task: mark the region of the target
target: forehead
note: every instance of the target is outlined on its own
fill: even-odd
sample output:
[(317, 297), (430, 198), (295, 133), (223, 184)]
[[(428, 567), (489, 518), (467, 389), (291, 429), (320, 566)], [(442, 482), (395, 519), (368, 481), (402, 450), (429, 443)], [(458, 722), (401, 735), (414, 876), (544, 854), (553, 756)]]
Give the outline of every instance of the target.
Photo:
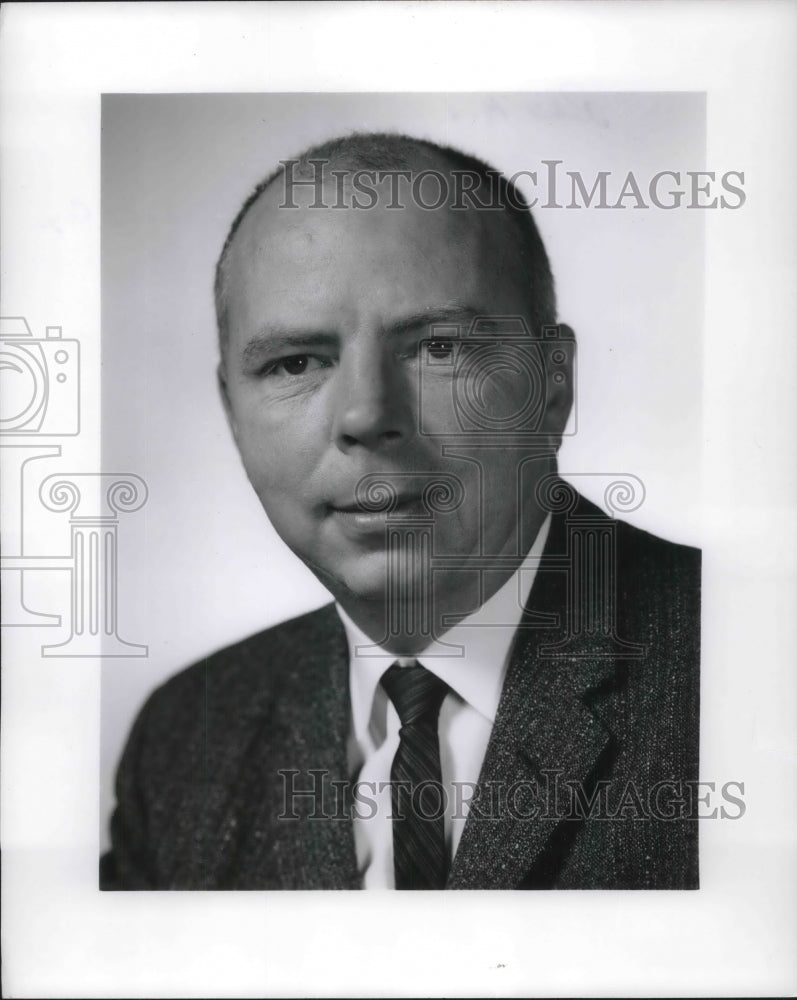
[(316, 193), (310, 188), (296, 189), (293, 207), (285, 207), (284, 188), (278, 178), (248, 211), (232, 243), (227, 264), (227, 297), (230, 326), (251, 327), (265, 316), (269, 321), (298, 320), (308, 323), (334, 321), (336, 311), (352, 322), (370, 311), (387, 320), (390, 313), (436, 307), (448, 301), (464, 302), (478, 309), (517, 310), (519, 288), (526, 288), (518, 267), (517, 240), (504, 212), (440, 209), (426, 210), (405, 198), (402, 209), (389, 209), (387, 195), (370, 208), (354, 208), (349, 197), (337, 208), (339, 189), (327, 183), (324, 189), (325, 208), (311, 208)]

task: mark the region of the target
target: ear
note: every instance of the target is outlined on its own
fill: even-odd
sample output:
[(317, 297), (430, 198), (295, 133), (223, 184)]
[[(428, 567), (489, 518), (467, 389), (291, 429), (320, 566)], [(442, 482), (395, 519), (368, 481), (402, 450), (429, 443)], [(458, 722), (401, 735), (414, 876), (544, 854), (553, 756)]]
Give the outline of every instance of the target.
[(554, 450), (559, 449), (574, 401), (575, 391), (576, 351), (576, 340), (573, 328), (561, 323), (556, 326), (556, 335), (549, 338), (546, 336), (543, 342), (546, 373), (546, 402), (543, 426), (549, 436)]
[(217, 383), (225, 414), (233, 436), (237, 444), (238, 439), (237, 424), (230, 399), (228, 388), (227, 379), (226, 366), (223, 358), (217, 368)]

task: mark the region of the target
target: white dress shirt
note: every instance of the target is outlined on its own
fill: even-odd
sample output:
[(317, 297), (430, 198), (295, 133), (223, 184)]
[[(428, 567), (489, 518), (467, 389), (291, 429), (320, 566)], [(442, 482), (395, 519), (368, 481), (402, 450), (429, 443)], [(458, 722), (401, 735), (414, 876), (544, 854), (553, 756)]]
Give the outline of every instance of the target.
[[(445, 816), (446, 839), (451, 859), (456, 851), (468, 812), (468, 803), (479, 776), (498, 707), (508, 663), (511, 645), (533, 583), (550, 528), (549, 513), (521, 566), (488, 601), (416, 656), (406, 658), (406, 663), (418, 662), (447, 683), (451, 690), (442, 704), (438, 725), (442, 780), (449, 798)], [(348, 749), (349, 775), (355, 783), (354, 831), (358, 865), (365, 888), (394, 888), (390, 780), (390, 770), (399, 742), (400, 720), (379, 681), (388, 666), (403, 659), (375, 645), (338, 606), (348, 641), (350, 664), (351, 726)]]

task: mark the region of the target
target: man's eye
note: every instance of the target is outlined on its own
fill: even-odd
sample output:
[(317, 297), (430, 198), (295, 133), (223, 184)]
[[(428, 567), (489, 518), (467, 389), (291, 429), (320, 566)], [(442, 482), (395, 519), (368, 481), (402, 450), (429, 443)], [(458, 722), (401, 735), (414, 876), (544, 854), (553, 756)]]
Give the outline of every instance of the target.
[(327, 367), (325, 360), (321, 358), (308, 355), (296, 355), (283, 358), (271, 364), (265, 369), (264, 374), (279, 377), (294, 377)]
[(433, 340), (426, 343), (426, 351), (429, 358), (434, 361), (438, 361), (449, 360), (453, 357), (454, 347), (453, 341), (447, 340)]

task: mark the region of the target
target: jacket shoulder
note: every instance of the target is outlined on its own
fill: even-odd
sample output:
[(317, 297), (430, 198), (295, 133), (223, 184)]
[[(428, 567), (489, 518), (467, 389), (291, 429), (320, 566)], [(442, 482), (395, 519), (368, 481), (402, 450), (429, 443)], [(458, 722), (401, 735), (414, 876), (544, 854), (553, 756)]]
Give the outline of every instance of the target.
[(578, 495), (573, 515), (576, 520), (587, 518), (600, 521), (613, 522), (616, 527), (619, 552), (625, 549), (634, 550), (644, 556), (653, 556), (664, 557), (687, 564), (692, 563), (700, 564), (701, 552), (698, 548), (668, 540), (620, 519), (614, 519), (595, 504), (582, 495)]
[(667, 540), (623, 521), (617, 521), (617, 551), (618, 567), (627, 572), (652, 580), (668, 583), (677, 588), (699, 589), (702, 557), (700, 548)]
[(188, 715), (195, 717), (199, 711), (248, 714), (256, 710), (262, 712), (273, 700), (285, 679), (311, 650), (323, 643), (341, 627), (334, 606), (330, 604), (261, 631), (211, 653), (185, 668), (167, 680), (152, 692), (142, 708), (139, 718), (153, 722), (158, 718), (168, 720), (169, 727), (179, 732), (181, 719)]

